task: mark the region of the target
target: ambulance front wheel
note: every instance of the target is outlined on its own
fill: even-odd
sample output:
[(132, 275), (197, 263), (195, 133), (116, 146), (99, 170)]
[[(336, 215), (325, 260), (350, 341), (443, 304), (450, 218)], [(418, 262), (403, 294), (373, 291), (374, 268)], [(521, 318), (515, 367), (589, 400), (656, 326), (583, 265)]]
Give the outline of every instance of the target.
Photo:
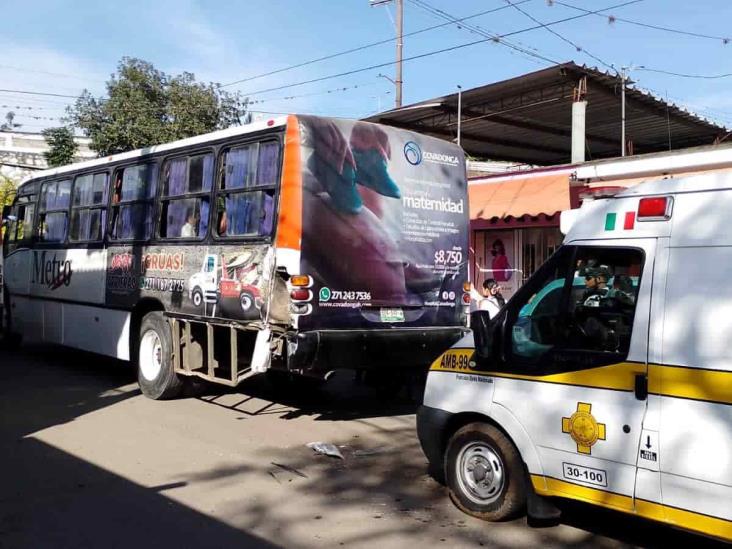
[(519, 452), (510, 440), (496, 427), (485, 423), (471, 423), (458, 430), (449, 441), (446, 453), (445, 474), (450, 496), (457, 507), (468, 514), (487, 521), (500, 521), (514, 518), (524, 511), (526, 504), (526, 476)]

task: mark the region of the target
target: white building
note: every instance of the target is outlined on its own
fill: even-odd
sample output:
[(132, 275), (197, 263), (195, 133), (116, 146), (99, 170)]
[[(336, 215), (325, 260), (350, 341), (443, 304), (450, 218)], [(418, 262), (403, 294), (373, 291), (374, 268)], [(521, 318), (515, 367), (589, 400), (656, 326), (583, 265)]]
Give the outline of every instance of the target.
[[(42, 134), (18, 131), (0, 131), (0, 176), (5, 176), (17, 185), (29, 177), (35, 172), (49, 167), (43, 154), (50, 149)], [(90, 139), (76, 136), (75, 140), (78, 146), (75, 161), (81, 161), (96, 158), (97, 154), (89, 149)]]

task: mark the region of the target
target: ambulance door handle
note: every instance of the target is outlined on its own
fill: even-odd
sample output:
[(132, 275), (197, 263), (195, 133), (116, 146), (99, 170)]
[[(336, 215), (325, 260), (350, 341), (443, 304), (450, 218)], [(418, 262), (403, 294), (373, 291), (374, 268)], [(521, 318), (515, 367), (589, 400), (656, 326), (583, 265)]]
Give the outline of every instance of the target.
[(647, 399), (648, 395), (648, 379), (646, 374), (635, 374), (635, 384), (634, 391), (636, 399), (642, 401)]

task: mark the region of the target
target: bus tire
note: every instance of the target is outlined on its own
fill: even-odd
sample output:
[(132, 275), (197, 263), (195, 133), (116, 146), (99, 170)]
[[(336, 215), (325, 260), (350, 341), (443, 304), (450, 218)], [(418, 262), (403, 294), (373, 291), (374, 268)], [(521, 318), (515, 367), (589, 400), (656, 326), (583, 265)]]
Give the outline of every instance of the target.
[(527, 496), (526, 475), (519, 452), (510, 440), (495, 426), (485, 423), (471, 423), (461, 428), (451, 438), (446, 449), (445, 475), (450, 497), (454, 504), (464, 512), (477, 518), (489, 521), (505, 521), (516, 517), (525, 511)]
[(183, 380), (174, 372), (172, 357), (172, 337), (170, 326), (162, 312), (157, 311), (146, 314), (142, 319), (137, 347), (138, 383), (143, 394), (149, 398), (156, 400), (171, 399), (180, 395), (184, 386)]

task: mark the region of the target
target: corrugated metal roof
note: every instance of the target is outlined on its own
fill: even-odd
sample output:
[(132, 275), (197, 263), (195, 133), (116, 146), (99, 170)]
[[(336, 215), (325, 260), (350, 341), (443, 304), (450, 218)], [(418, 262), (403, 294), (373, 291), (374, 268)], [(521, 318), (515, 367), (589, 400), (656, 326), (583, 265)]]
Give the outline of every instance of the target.
[[(620, 156), (621, 124), (620, 78), (616, 75), (570, 62), (500, 82), (464, 91), (462, 95), (462, 115), (461, 144), (468, 154), (477, 157), (542, 165), (568, 163), (571, 156), (571, 114), (574, 92), (581, 78), (587, 78), (586, 143), (588, 160)], [(726, 128), (640, 88), (626, 85), (626, 138), (632, 141), (634, 154), (639, 154), (711, 144), (728, 133)], [(451, 94), (370, 116), (367, 120), (409, 129), (454, 141), (457, 133), (457, 94)]]

